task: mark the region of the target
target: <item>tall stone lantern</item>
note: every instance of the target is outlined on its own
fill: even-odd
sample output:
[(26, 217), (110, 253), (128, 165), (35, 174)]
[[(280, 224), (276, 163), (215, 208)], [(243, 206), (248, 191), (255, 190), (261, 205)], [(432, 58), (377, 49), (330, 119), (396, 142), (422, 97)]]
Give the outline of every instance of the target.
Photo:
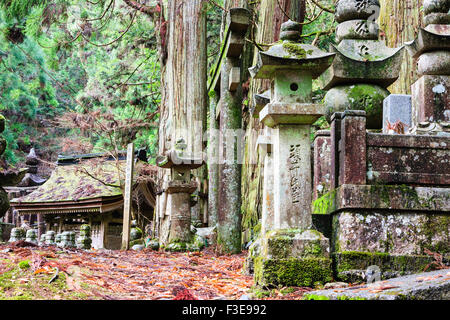
[(433, 135), (450, 135), (450, 0), (425, 0), (423, 6), (425, 15), (424, 20), (425, 28), (419, 29), (418, 37), (413, 41), (407, 44), (407, 48), (410, 54), (417, 60), (418, 72), (420, 77), (412, 86), (412, 117), (413, 125), (409, 133)]
[(318, 281), (325, 282), (330, 280), (331, 264), (329, 257), (329, 240), (317, 231), (312, 230), (311, 201), (311, 144), (310, 135), (311, 125), (325, 113), (324, 105), (312, 103), (312, 80), (316, 78), (330, 66), (335, 55), (334, 53), (326, 53), (313, 46), (300, 43), (300, 24), (290, 21), (282, 25), (280, 37), (282, 41), (264, 52), (259, 53), (257, 65), (250, 69), (253, 78), (273, 80), (270, 101), (260, 112), (259, 119), (267, 127), (271, 128), (270, 140), (273, 163), (273, 208), (273, 220), (269, 226), (261, 226), (266, 233), (261, 240), (261, 255), (254, 260), (255, 279), (260, 284), (306, 286)]

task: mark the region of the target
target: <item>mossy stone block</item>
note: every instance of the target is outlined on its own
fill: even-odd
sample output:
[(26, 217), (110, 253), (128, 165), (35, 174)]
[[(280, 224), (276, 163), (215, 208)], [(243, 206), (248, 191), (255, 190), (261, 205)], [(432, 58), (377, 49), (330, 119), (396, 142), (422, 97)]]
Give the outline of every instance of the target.
[(418, 255), (392, 255), (387, 253), (375, 252), (368, 252), (349, 251), (345, 252), (333, 253), (333, 259), (337, 278), (341, 281), (352, 282), (365, 281), (365, 272), (369, 267), (376, 266), (380, 269), (381, 275), (380, 274), (381, 279), (385, 279), (410, 274), (424, 272), (433, 260), (430, 256)]
[(278, 259), (266, 259), (262, 257), (257, 257), (254, 262), (255, 280), (258, 285), (269, 286), (276, 286), (280, 285), (287, 286), (297, 286), (299, 287), (308, 286), (312, 287), (316, 282), (324, 283), (331, 282), (332, 278), (331, 259), (325, 258), (300, 258)]

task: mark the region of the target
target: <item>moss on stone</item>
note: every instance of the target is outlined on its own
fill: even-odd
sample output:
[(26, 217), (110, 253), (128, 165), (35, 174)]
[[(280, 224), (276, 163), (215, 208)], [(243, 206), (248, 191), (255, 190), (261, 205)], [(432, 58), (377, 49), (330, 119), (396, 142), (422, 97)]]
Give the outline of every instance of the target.
[(289, 56), (285, 56), (285, 58), (290, 58), (294, 57), (298, 59), (303, 59), (307, 57), (307, 55), (312, 53), (312, 50), (305, 50), (301, 45), (301, 44), (296, 43), (287, 41), (283, 41), (283, 49), (291, 55)]
[(391, 255), (387, 253), (373, 252), (346, 251), (333, 254), (333, 258), (336, 272), (340, 281), (347, 281), (349, 280), (345, 274), (346, 271), (360, 270), (364, 271), (371, 266), (378, 266), (382, 272), (392, 272), (400, 274), (404, 274), (414, 272), (423, 272), (427, 266), (431, 263), (432, 259), (428, 256), (416, 255)]
[(311, 287), (317, 282), (326, 283), (332, 281), (331, 268), (331, 260), (326, 258), (307, 258), (299, 259), (295, 258), (283, 259), (265, 259), (262, 257), (255, 258), (255, 280), (259, 285), (272, 286), (280, 285), (287, 286), (307, 286)]

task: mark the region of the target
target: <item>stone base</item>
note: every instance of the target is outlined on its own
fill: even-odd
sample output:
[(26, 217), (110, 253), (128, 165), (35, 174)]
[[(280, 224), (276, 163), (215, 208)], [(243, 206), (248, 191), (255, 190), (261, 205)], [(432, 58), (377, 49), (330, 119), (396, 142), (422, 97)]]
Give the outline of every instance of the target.
[(348, 251), (369, 252), (380, 252), (395, 255), (425, 255), (425, 249), (445, 255), (450, 253), (450, 215), (443, 213), (429, 213), (392, 211), (384, 213), (362, 210), (357, 212), (350, 212), (344, 211), (333, 215), (333, 231), (332, 242), (333, 252), (344, 252)]
[(324, 283), (332, 281), (331, 260), (329, 257), (329, 240), (316, 230), (310, 230), (302, 231), (293, 229), (269, 231), (262, 241), (261, 255), (253, 258), (253, 266), (256, 284), (267, 286), (285, 285), (286, 286), (312, 286), (317, 282)]
[(343, 211), (333, 215), (333, 233), (332, 238), (333, 256), (333, 268), (336, 276), (339, 280), (353, 282), (366, 281), (366, 272), (368, 268), (378, 267), (381, 273), (381, 279), (385, 279), (425, 271), (427, 265), (432, 270), (433, 257), (427, 254), (428, 250), (442, 255), (445, 261), (450, 254), (450, 216), (444, 213), (398, 212), (400, 211), (379, 212), (359, 210), (356, 212)]
[(391, 255), (386, 253), (376, 252), (366, 252), (348, 251), (333, 254), (333, 265), (335, 273), (335, 278), (341, 281), (354, 283), (367, 282), (368, 278), (375, 276), (375, 272), (379, 274), (379, 280), (383, 280), (406, 275), (424, 272), (428, 265), (429, 270), (433, 270), (432, 265), (433, 257), (422, 255)]
[(271, 259), (287, 259), (291, 257), (300, 258), (328, 258), (330, 253), (329, 246), (329, 239), (325, 238), (321, 233), (315, 230), (310, 230), (302, 231), (294, 229), (288, 229), (284, 230), (276, 230), (267, 233), (266, 238), (263, 243), (262, 255)]
[(255, 281), (258, 285), (265, 286), (275, 286), (279, 285), (286, 286), (296, 286), (300, 287), (307, 286), (314, 286), (315, 283), (319, 282), (323, 284), (332, 281), (331, 259), (327, 258), (300, 258), (278, 259), (266, 259), (262, 257), (255, 258), (254, 265)]

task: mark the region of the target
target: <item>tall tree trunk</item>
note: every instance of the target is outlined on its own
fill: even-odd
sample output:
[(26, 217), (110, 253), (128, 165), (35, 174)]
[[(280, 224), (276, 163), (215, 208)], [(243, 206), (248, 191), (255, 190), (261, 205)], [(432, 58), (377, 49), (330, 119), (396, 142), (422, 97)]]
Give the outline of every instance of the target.
[[(258, 119), (253, 118), (249, 112), (244, 112), (244, 125), (246, 129), (246, 138), (242, 185), (243, 211), (243, 228), (249, 230), (253, 229), (261, 216), (263, 159), (259, 154), (256, 143), (259, 134), (263, 126)], [(303, 23), (305, 16), (305, 0), (262, 0), (254, 10), (258, 14), (255, 42), (262, 44), (269, 44), (278, 41), (280, 32), (281, 24), (289, 19)], [(250, 91), (248, 94), (249, 104), (251, 107), (254, 93), (262, 93), (270, 88), (270, 80), (252, 80), (250, 87)], [(256, 53), (253, 57), (252, 65), (256, 64)], [(245, 242), (250, 239), (244, 239)], [(248, 231), (245, 235), (249, 235)]]
[[(418, 30), (422, 25), (422, 21), (423, 15), (421, 9), (424, 0), (380, 0), (381, 8), (379, 23), (381, 29), (385, 34), (387, 45), (390, 47), (398, 47), (409, 41), (413, 40), (416, 37)], [(416, 64), (405, 50), (405, 55), (403, 60), (399, 79), (389, 88), (392, 93), (405, 94), (411, 94), (411, 85), (417, 80), (418, 76), (416, 70)]]
[[(198, 155), (203, 151), (203, 133), (205, 129), (207, 96), (206, 91), (207, 60), (206, 49), (206, 0), (191, 0), (187, 1), (169, 0), (164, 2), (163, 13), (160, 23), (161, 85), (162, 97), (160, 109), (159, 148), (159, 155), (173, 148), (178, 139), (183, 139), (187, 145), (187, 152)], [(159, 221), (161, 242), (166, 243), (169, 237), (170, 223), (170, 217), (166, 215), (167, 194), (163, 193), (157, 198), (156, 213)], [(161, 170), (160, 177), (161, 181), (165, 179), (170, 179), (170, 170)]]

